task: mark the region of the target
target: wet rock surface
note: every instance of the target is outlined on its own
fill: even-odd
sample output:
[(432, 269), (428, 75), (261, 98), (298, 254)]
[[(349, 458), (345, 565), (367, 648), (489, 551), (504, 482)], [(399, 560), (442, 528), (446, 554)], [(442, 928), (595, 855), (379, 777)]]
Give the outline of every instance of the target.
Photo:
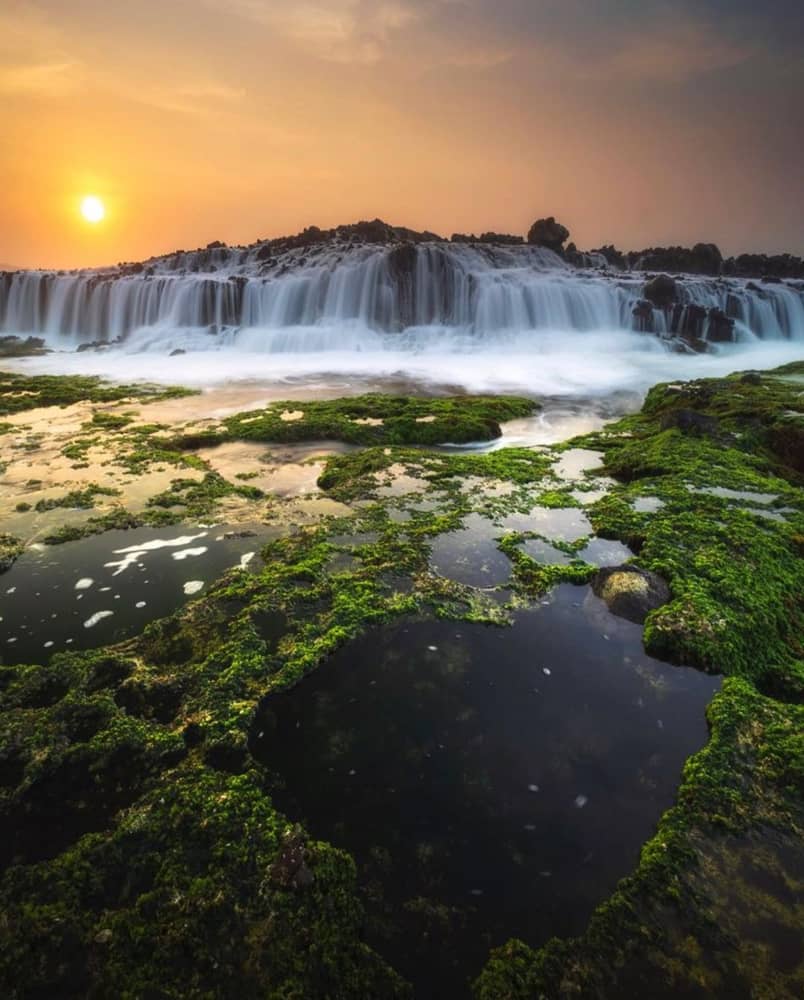
[(643, 623), (648, 614), (670, 601), (670, 591), (665, 581), (653, 572), (626, 564), (621, 566), (601, 568), (591, 583), (595, 594), (605, 601), (606, 605), (612, 613), (636, 623)]

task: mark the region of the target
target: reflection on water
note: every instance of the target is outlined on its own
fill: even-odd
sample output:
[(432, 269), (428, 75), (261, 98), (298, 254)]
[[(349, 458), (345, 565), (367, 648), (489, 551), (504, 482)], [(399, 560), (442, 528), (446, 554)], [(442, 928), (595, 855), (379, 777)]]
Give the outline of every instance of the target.
[(430, 562), (432, 569), (440, 575), (469, 586), (480, 587), (493, 587), (504, 583), (509, 579), (511, 568), (510, 560), (498, 549), (495, 539), (504, 533), (502, 529), (496, 526), (488, 519), (475, 512), (464, 517), (463, 527), (455, 531), (444, 533), (436, 537), (432, 544)]
[(527, 514), (515, 513), (508, 516), (502, 521), (504, 532), (534, 532), (559, 541), (573, 542), (593, 532), (591, 523), (584, 512), (576, 508), (553, 508), (535, 507)]
[(479, 972), (489, 949), (516, 935), (536, 946), (551, 936), (580, 933), (593, 909), (631, 869), (662, 812), (672, 803), (683, 761), (706, 741), (704, 707), (719, 681), (695, 671), (661, 664), (643, 654), (640, 627), (611, 616), (589, 589), (563, 585), (544, 606), (519, 613), (511, 629), (442, 621), (403, 622), (383, 627), (348, 645), (296, 688), (270, 697), (257, 714), (251, 735), (252, 751), (271, 771), (274, 800), (292, 819), (304, 820), (312, 834), (351, 850), (358, 863), (369, 912), (368, 939), (415, 985), (418, 998), (464, 996), (468, 979)]

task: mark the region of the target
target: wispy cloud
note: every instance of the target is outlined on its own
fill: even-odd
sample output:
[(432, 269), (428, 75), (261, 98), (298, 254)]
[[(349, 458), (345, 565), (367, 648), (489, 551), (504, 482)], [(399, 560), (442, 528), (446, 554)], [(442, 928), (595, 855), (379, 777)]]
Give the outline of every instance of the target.
[(78, 61), (62, 61), (0, 67), (0, 93), (8, 95), (19, 95), (49, 98), (59, 98), (73, 95), (83, 90), (83, 67)]
[(295, 43), (317, 58), (342, 63), (374, 64), (383, 58), (396, 33), (415, 22), (421, 16), (416, 4), (407, 0), (376, 0), (368, 3), (363, 0), (306, 0), (285, 4), (264, 0), (206, 0), (208, 6), (225, 10), (253, 21), (282, 37)]
[(216, 112), (224, 106), (230, 106), (246, 97), (245, 88), (232, 87), (224, 83), (209, 80), (147, 88), (138, 87), (127, 89), (121, 96), (167, 111), (199, 115)]

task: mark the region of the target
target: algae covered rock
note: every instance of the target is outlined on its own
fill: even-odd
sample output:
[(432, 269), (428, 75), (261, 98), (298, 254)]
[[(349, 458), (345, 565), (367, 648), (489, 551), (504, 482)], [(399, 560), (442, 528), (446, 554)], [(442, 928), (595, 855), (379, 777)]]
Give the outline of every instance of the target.
[(629, 565), (622, 566), (603, 568), (598, 572), (592, 582), (594, 593), (604, 601), (612, 613), (637, 623), (643, 623), (650, 612), (670, 601), (670, 589), (663, 579), (653, 572)]

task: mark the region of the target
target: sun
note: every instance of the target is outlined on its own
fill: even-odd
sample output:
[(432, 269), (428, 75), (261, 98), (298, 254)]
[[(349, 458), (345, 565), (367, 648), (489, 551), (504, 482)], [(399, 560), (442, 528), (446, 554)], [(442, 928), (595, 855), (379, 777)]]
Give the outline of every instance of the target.
[(85, 220), (93, 224), (99, 223), (105, 217), (105, 209), (102, 201), (97, 196), (89, 195), (83, 198), (80, 208), (81, 213)]

